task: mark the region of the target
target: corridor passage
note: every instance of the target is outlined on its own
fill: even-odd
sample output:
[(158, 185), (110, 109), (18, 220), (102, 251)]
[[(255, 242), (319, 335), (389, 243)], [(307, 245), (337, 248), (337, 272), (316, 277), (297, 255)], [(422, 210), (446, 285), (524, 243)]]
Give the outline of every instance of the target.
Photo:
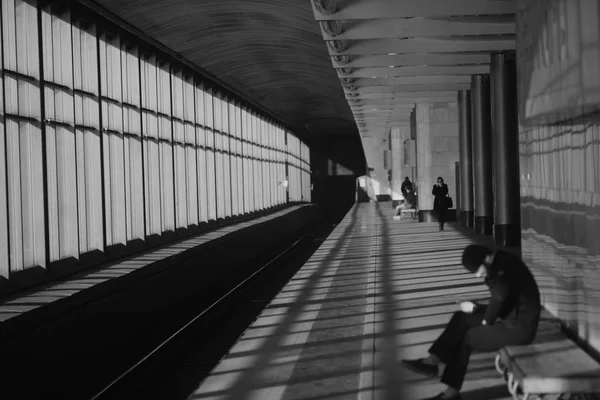
[[(317, 251), (247, 330), (230, 352), (204, 381), (190, 398), (195, 400), (238, 399), (328, 399), (393, 399), (412, 400), (437, 394), (444, 387), (435, 379), (425, 378), (404, 369), (400, 361), (405, 357), (415, 357), (425, 353), (457, 307), (455, 301), (459, 299), (486, 299), (488, 291), (482, 282), (468, 274), (460, 264), (462, 249), (475, 240), (450, 224), (445, 231), (439, 231), (436, 223), (417, 223), (413, 220), (395, 221), (390, 203), (357, 203)], [(464, 399), (511, 399), (505, 384), (493, 368), (493, 354), (473, 354), (463, 392)]]

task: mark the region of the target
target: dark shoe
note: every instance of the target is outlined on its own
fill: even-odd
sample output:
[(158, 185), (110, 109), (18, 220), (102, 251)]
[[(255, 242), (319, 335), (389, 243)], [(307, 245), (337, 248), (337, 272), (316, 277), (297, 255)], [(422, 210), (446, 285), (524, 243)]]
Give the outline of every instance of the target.
[(426, 400), (443, 400), (441, 399), (448, 400), (462, 400), (462, 398), (460, 394), (457, 394), (457, 395), (450, 398), (443, 399), (443, 393), (441, 393), (433, 397), (425, 399)]
[(423, 359), (409, 360), (405, 360), (402, 362), (412, 370), (416, 372), (424, 374), (429, 376), (436, 377), (438, 376), (438, 366), (427, 364), (423, 362)]

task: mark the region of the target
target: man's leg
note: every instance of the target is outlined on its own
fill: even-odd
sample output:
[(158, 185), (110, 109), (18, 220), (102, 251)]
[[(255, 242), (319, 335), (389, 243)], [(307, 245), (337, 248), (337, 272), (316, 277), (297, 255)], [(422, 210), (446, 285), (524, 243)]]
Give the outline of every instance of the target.
[(484, 315), (485, 309), (484, 307), (477, 309), (476, 313), (472, 314), (461, 312), (455, 312), (444, 331), (438, 338), (429, 350), (429, 356), (425, 358), (413, 360), (404, 360), (404, 363), (412, 369), (424, 374), (433, 376), (437, 376), (439, 361), (447, 363), (453, 355), (458, 347), (462, 342), (465, 334), (469, 328), (480, 325)]
[(526, 342), (527, 334), (517, 329), (510, 328), (500, 323), (495, 325), (471, 327), (464, 335), (464, 339), (455, 349), (454, 354), (449, 357), (441, 382), (460, 392), (464, 379), (472, 350), (487, 352), (496, 351), (507, 345), (520, 345)]
[(444, 331), (429, 349), (429, 353), (433, 355), (444, 363), (448, 363), (456, 351), (463, 341), (465, 335), (470, 328), (481, 326), (485, 312), (485, 308), (481, 307), (471, 314), (465, 313), (461, 311), (455, 312)]
[(397, 205), (396, 212), (396, 217), (400, 217), (401, 216), (401, 212), (402, 210), (407, 208), (406, 204), (404, 203), (403, 203), (398, 206)]

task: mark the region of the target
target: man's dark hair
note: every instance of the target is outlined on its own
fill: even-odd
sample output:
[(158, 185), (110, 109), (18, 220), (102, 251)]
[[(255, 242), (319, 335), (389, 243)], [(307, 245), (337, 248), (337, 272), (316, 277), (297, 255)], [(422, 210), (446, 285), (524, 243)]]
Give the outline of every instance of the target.
[(464, 267), (472, 273), (475, 273), (479, 267), (484, 261), (487, 256), (493, 253), (492, 250), (485, 246), (479, 245), (470, 245), (465, 248), (462, 257), (462, 263)]
[(409, 177), (407, 176), (403, 179), (408, 180), (409, 180)]

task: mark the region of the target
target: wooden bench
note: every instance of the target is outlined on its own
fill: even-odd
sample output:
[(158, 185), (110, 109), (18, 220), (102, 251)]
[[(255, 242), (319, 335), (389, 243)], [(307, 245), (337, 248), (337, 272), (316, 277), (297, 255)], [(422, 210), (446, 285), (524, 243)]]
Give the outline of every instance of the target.
[(523, 346), (508, 346), (501, 349), (496, 356), (495, 362), (497, 371), (507, 380), (508, 389), (515, 400), (527, 400), (551, 398), (560, 399), (562, 395), (585, 394), (593, 394), (600, 393), (600, 365), (565, 335), (556, 321), (552, 323), (541, 323), (534, 344)]

